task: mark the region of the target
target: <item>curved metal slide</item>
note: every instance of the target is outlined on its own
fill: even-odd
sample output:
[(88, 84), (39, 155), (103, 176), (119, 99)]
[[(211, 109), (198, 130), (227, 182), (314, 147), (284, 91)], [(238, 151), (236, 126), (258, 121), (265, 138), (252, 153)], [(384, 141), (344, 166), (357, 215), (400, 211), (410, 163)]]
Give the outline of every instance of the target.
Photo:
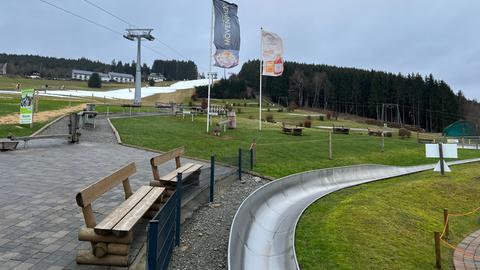
[[(320, 198), (335, 191), (356, 185), (433, 169), (435, 165), (427, 165), (407, 167), (400, 167), (377, 165), (362, 165), (356, 166), (316, 170), (289, 176), (269, 183), (260, 188), (246, 198), (237, 211), (231, 227), (228, 250), (228, 266), (230, 270), (270, 269), (274, 270), (289, 269), (299, 269), (294, 246), (295, 230), (301, 215), (306, 208)], [(480, 161), (480, 158), (461, 161), (449, 162), (448, 165), (454, 165)]]

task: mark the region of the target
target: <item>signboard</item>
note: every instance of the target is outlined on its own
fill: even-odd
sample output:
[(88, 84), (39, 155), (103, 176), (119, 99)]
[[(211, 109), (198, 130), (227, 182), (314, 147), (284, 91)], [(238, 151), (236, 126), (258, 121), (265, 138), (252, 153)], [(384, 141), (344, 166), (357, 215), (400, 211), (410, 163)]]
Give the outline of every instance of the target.
[(22, 89), (21, 93), (20, 110), (20, 124), (32, 124), (33, 120), (33, 111), (34, 93), (34, 89)]
[(215, 66), (223, 68), (233, 68), (239, 64), (240, 36), (240, 31), (239, 20), (237, 15), (238, 11), (238, 5), (221, 0), (213, 0), (215, 18), (214, 33), (214, 43), (216, 50), (214, 57), (215, 61)]
[(284, 70), (283, 61), (283, 42), (280, 36), (274, 33), (268, 32), (262, 30), (262, 50), (263, 70), (262, 74), (265, 76), (281, 76)]
[[(451, 158), (455, 159), (458, 158), (458, 149), (457, 144), (442, 144), (443, 156), (443, 158)], [(439, 148), (439, 144), (426, 144), (426, 157), (429, 158), (440, 158)]]

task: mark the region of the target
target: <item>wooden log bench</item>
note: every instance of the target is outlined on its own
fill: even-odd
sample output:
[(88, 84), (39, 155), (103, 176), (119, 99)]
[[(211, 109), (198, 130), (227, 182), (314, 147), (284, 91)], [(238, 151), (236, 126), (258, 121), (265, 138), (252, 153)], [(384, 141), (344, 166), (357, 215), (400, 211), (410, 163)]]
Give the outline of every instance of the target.
[(295, 136), (299, 136), (303, 135), (303, 131), (304, 127), (294, 126), (296, 125), (291, 125), (283, 123), (282, 124), (282, 132), (285, 134), (293, 135)]
[[(128, 266), (128, 253), (130, 245), (132, 242), (132, 229), (139, 220), (153, 211), (157, 212), (160, 208), (165, 188), (160, 187), (142, 186), (133, 194), (128, 178), (136, 172), (136, 168), (135, 163), (130, 163), (108, 176), (101, 179), (79, 192), (76, 196), (77, 203), (82, 209), (86, 227), (82, 227), (79, 232), (79, 240), (91, 242), (92, 250), (82, 250), (78, 252), (76, 260), (78, 264), (106, 265), (113, 266)], [(92, 209), (92, 203), (97, 199), (122, 182), (126, 200), (122, 203), (99, 223), (97, 223)]]
[(423, 138), (418, 138), (417, 142), (420, 144), (431, 144), (436, 142), (436, 140), (435, 139)]
[(333, 129), (333, 133), (336, 134), (340, 134), (349, 135), (350, 129), (351, 128), (345, 127), (335, 127), (334, 125)]
[[(158, 156), (151, 158), (150, 161), (153, 175), (153, 179), (150, 183), (151, 186), (160, 187), (164, 187), (168, 190), (174, 190), (176, 186), (177, 182), (177, 174), (182, 172), (183, 181), (184, 185), (198, 185), (200, 173), (203, 166), (203, 164), (187, 163), (182, 166), (180, 157), (185, 153), (185, 147), (181, 147)], [(161, 176), (157, 167), (173, 159), (175, 159), (175, 169), (165, 175)]]

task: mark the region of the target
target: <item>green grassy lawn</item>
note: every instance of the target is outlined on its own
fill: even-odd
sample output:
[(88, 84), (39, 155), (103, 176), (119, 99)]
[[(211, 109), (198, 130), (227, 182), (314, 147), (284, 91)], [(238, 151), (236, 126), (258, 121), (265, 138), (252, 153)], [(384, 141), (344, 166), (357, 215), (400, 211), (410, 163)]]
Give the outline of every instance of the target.
[(32, 128), (30, 128), (30, 125), (20, 125), (14, 124), (0, 125), (0, 138), (5, 138), (10, 135), (12, 134), (18, 137), (28, 136), (32, 134), (41, 128), (49, 122), (37, 122), (35, 123), (34, 123)]
[[(413, 139), (407, 140), (402, 140), (396, 137), (385, 139), (385, 152), (382, 153), (380, 147), (381, 139), (360, 134), (344, 135), (333, 135), (333, 160), (328, 160), (328, 133), (317, 129), (304, 129), (304, 136), (294, 136), (281, 134), (280, 127), (270, 124), (265, 124), (261, 133), (257, 129), (258, 125), (257, 121), (241, 117), (237, 119), (237, 129), (228, 131), (220, 137), (206, 134), (205, 129), (205, 116), (197, 117), (193, 123), (187, 116), (184, 120), (180, 117), (164, 116), (122, 119), (114, 119), (113, 122), (125, 143), (166, 151), (181, 146), (186, 146), (186, 156), (209, 159), (210, 155), (216, 154), (219, 161), (227, 157), (235, 156), (239, 148), (248, 149), (253, 139), (257, 140), (257, 164), (254, 169), (256, 172), (275, 177), (280, 177), (295, 173), (314, 169), (368, 163), (395, 165), (404, 165), (429, 164), (435, 162), (425, 158), (424, 146), (415, 143)], [(480, 157), (480, 153), (473, 150), (460, 150), (459, 154), (461, 159)]]
[[(480, 184), (479, 180), (480, 170), (479, 163), (451, 167), (453, 172), (444, 177), (430, 171), (349, 188), (329, 195), (321, 199), (307, 209), (300, 221), (296, 234), (296, 250), (301, 268), (306, 270), (321, 269), (434, 269), (435, 262), (433, 232), (443, 230), (443, 209), (448, 208), (451, 213), (465, 213), (480, 206)], [(450, 241), (455, 247), (467, 235), (479, 229), (478, 213), (467, 217), (452, 217), (450, 224)], [(452, 250), (442, 245), (442, 269), (453, 269)]]
[[(76, 106), (85, 102), (77, 100), (70, 103), (68, 100), (48, 97), (40, 97), (39, 103), (39, 111), (48, 111), (61, 109), (70, 106), (68, 105)], [(2, 95), (0, 98), (0, 116), (9, 114), (14, 113), (19, 113), (20, 96), (14, 95)]]

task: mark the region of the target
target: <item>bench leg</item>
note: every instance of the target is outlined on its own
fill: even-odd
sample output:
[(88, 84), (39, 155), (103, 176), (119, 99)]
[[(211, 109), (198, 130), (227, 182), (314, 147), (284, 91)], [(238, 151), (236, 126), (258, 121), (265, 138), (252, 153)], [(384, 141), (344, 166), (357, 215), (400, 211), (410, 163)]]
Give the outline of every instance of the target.
[(77, 253), (76, 262), (79, 264), (98, 265), (117, 266), (124, 267), (128, 266), (128, 255), (124, 256), (116, 255), (107, 255), (101, 258), (95, 257), (95, 255), (90, 251), (86, 250), (82, 250)]

